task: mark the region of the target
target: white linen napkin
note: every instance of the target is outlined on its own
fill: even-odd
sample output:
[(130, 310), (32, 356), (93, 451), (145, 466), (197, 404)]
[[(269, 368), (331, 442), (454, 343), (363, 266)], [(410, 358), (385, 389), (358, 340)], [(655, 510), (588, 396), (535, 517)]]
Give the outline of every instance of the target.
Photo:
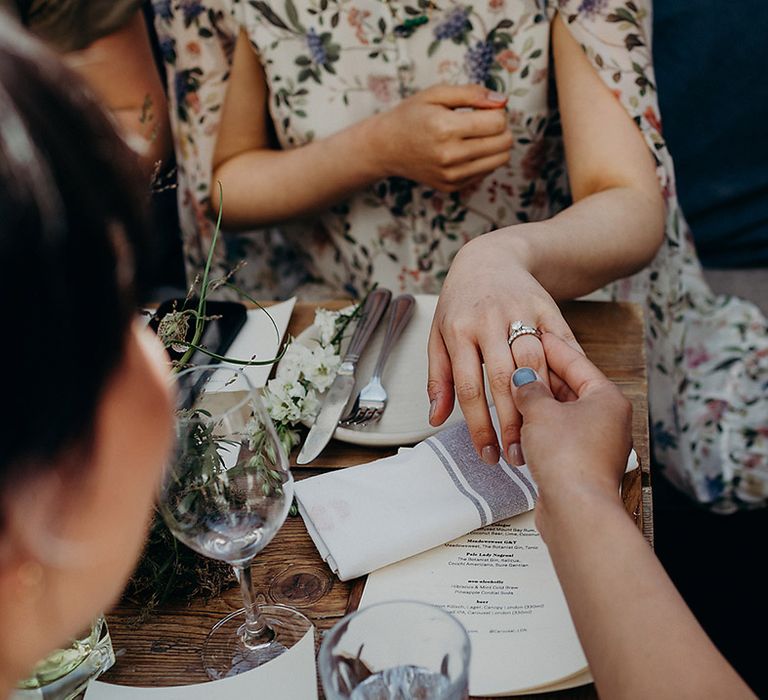
[[(323, 559), (343, 582), (450, 541), (488, 524), (502, 520), (532, 509), (537, 497), (537, 488), (527, 467), (514, 467), (501, 460), (498, 466), (490, 466), (480, 460), (471, 442), (466, 422), (446, 429), (411, 448), (401, 448), (396, 455), (359, 466), (338, 470), (299, 481), (294, 486), (299, 509), (309, 533)], [(626, 470), (637, 468), (636, 454), (632, 451)]]
[[(244, 360), (253, 359), (257, 361), (267, 360), (276, 356), (289, 323), (296, 300), (294, 296), (293, 298), (266, 308), (266, 312), (259, 308), (247, 310), (247, 320), (226, 353), (227, 356)], [(244, 366), (244, 373), (255, 388), (265, 387), (273, 364), (267, 365)], [(225, 390), (234, 391), (243, 389), (242, 383), (238, 380), (227, 385)], [(233, 365), (222, 363), (223, 367), (241, 367), (241, 365)]]

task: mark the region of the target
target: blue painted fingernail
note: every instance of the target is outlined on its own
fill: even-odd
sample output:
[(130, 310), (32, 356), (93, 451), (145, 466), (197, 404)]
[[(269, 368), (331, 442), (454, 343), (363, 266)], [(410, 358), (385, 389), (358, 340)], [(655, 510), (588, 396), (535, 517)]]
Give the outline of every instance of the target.
[(522, 367), (513, 372), (512, 379), (513, 383), (516, 387), (520, 387), (529, 383), (536, 381), (538, 378), (536, 373), (532, 368)]

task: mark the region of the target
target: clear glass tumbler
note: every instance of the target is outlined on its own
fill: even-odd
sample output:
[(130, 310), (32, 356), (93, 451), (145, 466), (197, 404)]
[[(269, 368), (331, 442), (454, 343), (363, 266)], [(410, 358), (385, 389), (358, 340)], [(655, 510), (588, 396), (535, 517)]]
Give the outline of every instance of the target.
[(115, 659), (107, 624), (103, 616), (99, 616), (82, 633), (76, 636), (69, 645), (55, 650), (38, 662), (29, 677), (19, 682), (11, 700), (73, 700), (87, 688), (88, 684), (112, 666)]
[(393, 601), (369, 606), (343, 618), (324, 637), (318, 657), (320, 677), (327, 700), (465, 700), (468, 696), (468, 677), (470, 654), (469, 638), (463, 626), (455, 617), (435, 606), (413, 601)]

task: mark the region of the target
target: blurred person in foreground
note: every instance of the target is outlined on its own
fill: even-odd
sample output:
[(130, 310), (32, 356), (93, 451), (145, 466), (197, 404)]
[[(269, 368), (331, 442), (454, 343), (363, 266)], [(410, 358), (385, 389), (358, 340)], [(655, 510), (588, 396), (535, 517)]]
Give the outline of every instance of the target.
[(0, 265), (0, 294), (5, 301), (6, 332), (0, 351), (0, 364), (5, 368), (0, 467), (0, 697), (6, 697), (18, 679), (27, 676), (37, 660), (72, 637), (117, 598), (141, 551), (155, 490), (170, 443), (171, 407), (163, 349), (150, 333), (134, 324), (145, 278), (145, 195), (140, 188), (136, 158), (79, 78), (7, 16), (0, 16)]

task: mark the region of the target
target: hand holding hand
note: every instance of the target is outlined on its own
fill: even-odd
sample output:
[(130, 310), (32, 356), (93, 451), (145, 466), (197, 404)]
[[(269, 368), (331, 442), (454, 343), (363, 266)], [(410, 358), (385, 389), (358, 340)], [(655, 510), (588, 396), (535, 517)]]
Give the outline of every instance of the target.
[[(486, 234), (466, 244), (457, 255), (444, 284), (435, 313), (428, 346), (429, 364), (428, 394), (431, 402), (430, 419), (432, 425), (441, 425), (452, 412), (455, 396), (460, 404), (476, 449), (486, 463), (497, 464), (500, 454), (496, 433), (492, 425), (483, 379), (483, 362), (499, 419), (502, 448), (510, 464), (523, 465), (524, 458), (520, 445), (520, 418), (510, 390), (510, 377), (517, 366), (531, 366), (548, 386), (550, 378), (541, 343), (535, 336), (521, 336), (510, 345), (507, 341), (512, 323), (519, 319), (526, 325), (559, 335), (580, 352), (580, 348), (554, 300), (527, 270), (517, 241), (504, 230)], [(555, 390), (559, 388), (559, 378), (553, 377)]]
[(437, 85), (424, 90), (404, 100), (390, 111), (372, 117), (370, 142), (378, 170), (389, 176), (402, 176), (441, 191), (449, 192), (459, 190), (481, 179), (508, 161), (513, 138), (508, 126), (505, 109), (506, 97), (478, 85), (469, 84), (460, 86)]
[(610, 381), (583, 355), (553, 334), (544, 333), (542, 343), (550, 373), (562, 380), (554, 394), (531, 368), (521, 367), (512, 376), (512, 397), (523, 418), (521, 441), (528, 465), (539, 487), (542, 503), (550, 505), (554, 501), (571, 499), (575, 488), (616, 499), (631, 445), (632, 407), (616, 386)]

